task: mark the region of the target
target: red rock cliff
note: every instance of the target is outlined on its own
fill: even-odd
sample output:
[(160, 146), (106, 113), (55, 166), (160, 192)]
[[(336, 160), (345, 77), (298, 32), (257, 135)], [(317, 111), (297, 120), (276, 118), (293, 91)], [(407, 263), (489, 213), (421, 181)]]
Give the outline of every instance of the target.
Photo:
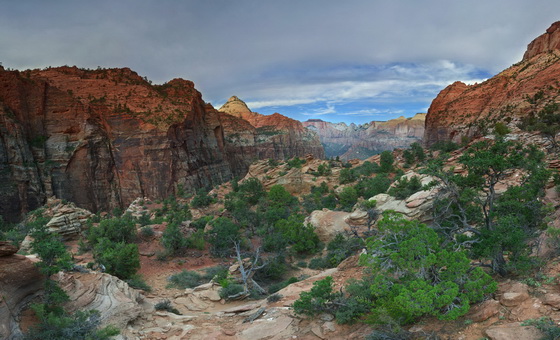
[[(316, 133), (304, 127), (301, 122), (276, 113), (269, 115), (263, 115), (251, 111), (244, 102), (234, 95), (219, 109), (222, 113), (222, 118), (224, 125), (225, 137), (234, 145), (242, 145), (246, 149), (254, 150), (258, 159), (272, 158), (277, 159), (282, 159), (296, 157), (303, 157), (308, 154), (312, 154), (315, 158), (325, 158), (324, 150), (319, 138)], [(248, 122), (248, 125), (242, 122)]]
[(556, 22), (542, 35), (529, 44), (523, 60), (482, 83), (469, 86), (459, 82), (450, 85), (439, 93), (430, 106), (426, 119), (424, 141), (428, 146), (438, 141), (451, 140), (458, 142), (463, 138), (483, 135), (490, 132), (496, 122), (504, 122), (514, 129), (522, 117), (537, 111), (549, 102), (560, 102), (560, 35), (560, 22)]
[(191, 81), (175, 79), (161, 86), (153, 86), (129, 69), (82, 70), (74, 67), (55, 68), (20, 72), (0, 70), (0, 214), (5, 218), (14, 220), (22, 213), (42, 205), (46, 197), (53, 195), (72, 201), (83, 207), (95, 211), (125, 206), (137, 197), (163, 198), (174, 192), (178, 184), (189, 190), (221, 182), (232, 177), (232, 167), (225, 155), (226, 148), (220, 116), (215, 110), (208, 108)]

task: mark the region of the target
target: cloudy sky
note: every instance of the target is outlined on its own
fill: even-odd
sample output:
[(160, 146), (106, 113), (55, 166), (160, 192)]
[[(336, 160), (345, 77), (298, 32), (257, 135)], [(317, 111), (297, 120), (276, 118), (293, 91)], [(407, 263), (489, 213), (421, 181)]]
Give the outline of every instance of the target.
[(438, 92), (453, 81), (480, 82), (520, 60), (527, 44), (560, 18), (560, 0), (465, 0), (461, 1), (409, 0), (187, 0), (130, 0), (62, 1), (5, 0), (0, 8), (0, 62), (7, 68), (23, 69), (67, 65), (89, 68), (104, 67), (129, 67), (156, 83), (162, 83), (177, 77), (193, 80), (206, 101), (218, 107), (234, 94), (246, 101), (252, 110), (265, 114), (277, 112), (302, 120), (317, 118), (335, 122), (343, 121), (360, 123), (425, 112)]

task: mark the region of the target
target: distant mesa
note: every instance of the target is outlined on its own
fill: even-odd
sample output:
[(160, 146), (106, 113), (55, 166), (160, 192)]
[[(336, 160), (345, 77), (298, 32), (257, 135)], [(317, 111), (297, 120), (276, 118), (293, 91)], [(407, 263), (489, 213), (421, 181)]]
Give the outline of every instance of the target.
[(353, 123), (348, 125), (345, 123), (332, 123), (324, 121), (320, 119), (310, 119), (302, 123), (307, 128), (317, 132), (325, 149), (325, 155), (328, 157), (339, 157), (344, 160), (359, 158), (360, 159), (365, 159), (386, 150), (392, 150), (396, 148), (406, 148), (411, 144), (415, 142), (421, 142), (424, 132), (425, 113), (419, 113), (409, 119), (403, 116), (387, 121), (372, 121), (368, 123), (357, 125)]

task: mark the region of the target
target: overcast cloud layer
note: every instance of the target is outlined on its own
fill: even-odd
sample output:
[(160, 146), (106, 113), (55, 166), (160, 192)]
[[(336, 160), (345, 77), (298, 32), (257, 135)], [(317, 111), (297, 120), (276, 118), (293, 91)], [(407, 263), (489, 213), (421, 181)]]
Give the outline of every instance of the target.
[(247, 102), (252, 110), (265, 114), (277, 112), (302, 120), (310, 118), (361, 123), (424, 112), (438, 92), (453, 81), (480, 82), (521, 59), (527, 44), (560, 18), (560, 2), (539, 0), (465, 1), (399, 0), (296, 0), (269, 1), (265, 0), (115, 1), (35, 1), (9, 0), (3, 2), (0, 12), (0, 62), (6, 67), (20, 69), (67, 65), (89, 68), (104, 67), (129, 67), (159, 84), (178, 77), (193, 80), (205, 99), (218, 107), (234, 94)]

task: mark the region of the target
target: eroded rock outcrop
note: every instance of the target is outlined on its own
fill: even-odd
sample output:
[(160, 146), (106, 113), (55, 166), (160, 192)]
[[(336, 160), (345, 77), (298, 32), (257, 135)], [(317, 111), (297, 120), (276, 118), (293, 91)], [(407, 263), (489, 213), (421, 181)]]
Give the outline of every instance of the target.
[(59, 272), (56, 279), (63, 290), (69, 295), (70, 301), (65, 304), (66, 309), (69, 313), (78, 310), (96, 310), (100, 312), (102, 326), (111, 324), (120, 329), (125, 329), (128, 324), (140, 316), (143, 311), (149, 311), (153, 309), (150, 303), (144, 300), (144, 297), (137, 291), (129, 287), (127, 283), (109, 274), (92, 272), (90, 273), (67, 273)]
[(21, 331), (19, 327), (19, 317), (22, 310), (28, 306), (32, 301), (36, 297), (41, 293), (43, 285), (43, 278), (34, 262), (25, 256), (14, 254), (19, 249), (6, 242), (0, 242), (0, 338), (5, 339), (12, 339), (21, 335)]
[(506, 123), (512, 130), (517, 130), (517, 125), (522, 117), (535, 113), (551, 102), (560, 102), (560, 85), (558, 81), (560, 74), (560, 22), (556, 22), (542, 35), (529, 44), (523, 60), (480, 84), (468, 85), (458, 82), (453, 83), (439, 93), (430, 106), (426, 119), (426, 128), (423, 141), (428, 145), (441, 141), (451, 141), (460, 142), (466, 138), (479, 137), (491, 132), (496, 121)]
[(325, 148), (326, 157), (333, 157), (340, 156), (341, 159), (346, 160), (356, 158), (365, 159), (377, 153), (387, 150), (392, 150), (396, 148), (406, 148), (412, 143), (421, 141), (424, 134), (424, 124), (426, 114), (419, 113), (410, 118), (401, 117), (384, 122), (380, 121), (373, 121), (369, 123), (359, 125), (353, 124), (347, 125), (344, 123), (332, 123), (317, 119), (312, 119), (301, 123), (307, 128), (317, 132)]

